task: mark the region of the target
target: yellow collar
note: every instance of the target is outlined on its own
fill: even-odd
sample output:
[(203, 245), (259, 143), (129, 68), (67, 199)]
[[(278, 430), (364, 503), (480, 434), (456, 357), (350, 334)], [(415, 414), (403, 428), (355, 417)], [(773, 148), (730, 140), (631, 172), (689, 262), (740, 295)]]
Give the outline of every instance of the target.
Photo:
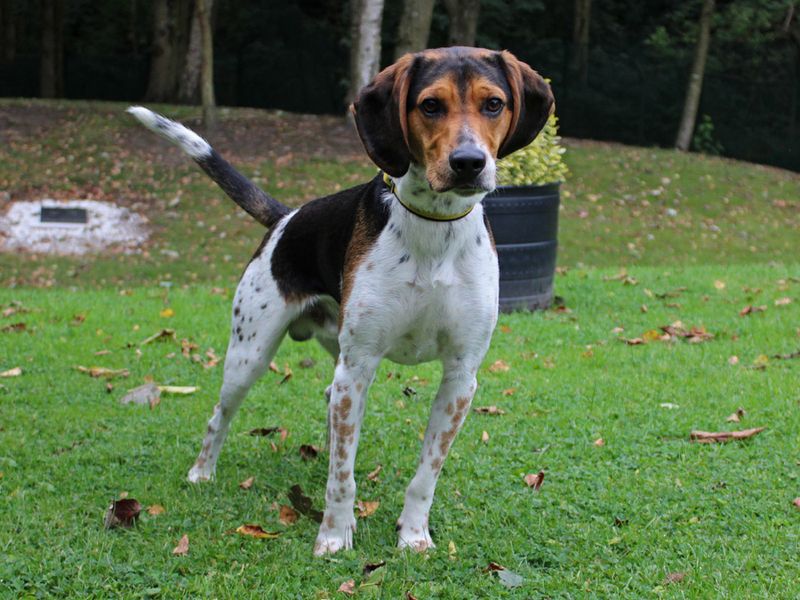
[(468, 215), (473, 210), (474, 205), (469, 207), (466, 211), (452, 215), (442, 215), (422, 210), (418, 207), (414, 207), (402, 201), (396, 191), (396, 186), (394, 182), (387, 173), (383, 172), (383, 180), (400, 204), (406, 209), (413, 214), (429, 221), (444, 222), (448, 222), (458, 220)]

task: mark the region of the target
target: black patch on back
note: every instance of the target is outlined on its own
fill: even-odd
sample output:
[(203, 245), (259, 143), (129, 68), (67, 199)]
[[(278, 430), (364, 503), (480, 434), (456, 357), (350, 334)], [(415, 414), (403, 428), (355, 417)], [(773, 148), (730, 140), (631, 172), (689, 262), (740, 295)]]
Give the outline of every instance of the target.
[(351, 240), (357, 215), (361, 210), (362, 220), (368, 229), (367, 234), (370, 239), (375, 239), (386, 225), (390, 211), (380, 195), (387, 190), (380, 174), (370, 182), (332, 195), (314, 200), (305, 205), (289, 220), (272, 254), (272, 272), (281, 293), (287, 300), (296, 299), (314, 295), (328, 295), (341, 303), (341, 286), (346, 253)]

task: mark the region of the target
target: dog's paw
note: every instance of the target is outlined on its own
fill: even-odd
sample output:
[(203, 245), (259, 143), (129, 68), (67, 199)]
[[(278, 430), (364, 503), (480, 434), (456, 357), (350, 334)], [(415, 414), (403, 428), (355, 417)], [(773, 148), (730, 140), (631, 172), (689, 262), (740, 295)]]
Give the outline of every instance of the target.
[(409, 548), (418, 552), (424, 552), (435, 547), (430, 534), (428, 527), (424, 525), (420, 526), (404, 525), (398, 524), (398, 547), (402, 549)]
[(187, 474), (187, 480), (191, 483), (196, 484), (210, 481), (213, 478), (214, 474), (213, 470), (203, 467), (199, 467), (198, 465), (194, 465)]
[(323, 556), (329, 554), (333, 554), (341, 550), (348, 550), (353, 548), (353, 534), (356, 529), (356, 524), (355, 519), (351, 513), (350, 515), (335, 517), (330, 515), (326, 515), (320, 528), (314, 547), (313, 552), (315, 556)]

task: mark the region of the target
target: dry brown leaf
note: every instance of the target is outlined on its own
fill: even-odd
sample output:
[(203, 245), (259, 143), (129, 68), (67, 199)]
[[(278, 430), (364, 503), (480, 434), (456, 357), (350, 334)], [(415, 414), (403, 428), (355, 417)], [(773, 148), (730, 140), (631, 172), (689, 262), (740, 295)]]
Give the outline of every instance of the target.
[(279, 383), (279, 385), (282, 385), (286, 383), (292, 378), (293, 374), (293, 373), (291, 369), (288, 365), (289, 364), (285, 364), (284, 371), (284, 376)]
[(26, 323), (22, 322), (13, 323), (0, 328), (0, 332), (7, 333), (13, 332), (17, 333), (26, 331), (27, 327)]
[(299, 366), (304, 369), (312, 368), (316, 364), (314, 360), (312, 358), (306, 357), (300, 361)]
[(503, 415), (507, 413), (503, 410), (494, 405), (490, 406), (484, 406), (473, 408), (474, 412), (481, 414), (498, 415)]
[(255, 436), (268, 436), (280, 430), (280, 427), (269, 427), (267, 428), (259, 428), (253, 429), (248, 432), (248, 435)]
[(641, 345), (645, 344), (645, 341), (641, 338), (621, 338), (621, 342), (622, 341), (628, 345), (632, 346)]
[(543, 483), (545, 477), (545, 473), (542, 469), (538, 473), (525, 475), (524, 480), (527, 486), (531, 488), (535, 491), (539, 491)]
[(299, 513), (292, 508), (286, 505), (281, 505), (279, 508), (279, 522), (287, 526), (292, 524), (296, 522), (299, 517)]
[(487, 431), (484, 430), (481, 435), (481, 441), (484, 443), (488, 443), (489, 439), (489, 435)]
[(318, 455), (321, 450), (319, 447), (312, 445), (304, 444), (299, 447), (299, 453), (302, 459), (307, 461), (317, 459)]
[(133, 526), (138, 518), (141, 511), (141, 504), (135, 499), (123, 497), (119, 500), (112, 501), (106, 512), (104, 519), (104, 525), (106, 529), (112, 529), (118, 527), (124, 527), (128, 528)]
[(359, 500), (357, 504), (357, 511), (358, 517), (362, 518), (366, 518), (374, 514), (380, 505), (380, 501), (363, 501)]
[(759, 306), (747, 305), (738, 313), (742, 317), (758, 312), (762, 312), (766, 310), (766, 306), (764, 305)]
[(276, 533), (265, 531), (260, 525), (254, 524), (246, 524), (238, 527), (235, 531), (241, 535), (261, 539), (273, 539), (279, 537), (280, 533)]
[(353, 595), (355, 592), (355, 583), (353, 579), (351, 579), (342, 583), (339, 587), (337, 591), (349, 595)]
[(14, 377), (21, 376), (22, 370), (19, 366), (5, 371), (0, 372), (0, 377), (5, 378), (9, 378)]
[(800, 497), (798, 497), (793, 500), (793, 504), (796, 508), (800, 509)]
[(154, 504), (147, 508), (147, 513), (152, 516), (157, 516), (162, 514), (166, 512), (164, 507), (158, 504)]
[(175, 332), (173, 329), (163, 328), (158, 332), (150, 336), (138, 344), (142, 346), (146, 345), (158, 340), (175, 340)]
[(160, 316), (164, 318), (170, 318), (174, 316), (175, 312), (172, 308), (165, 308), (160, 311)]
[(598, 438), (592, 443), (597, 447), (603, 447), (605, 444), (605, 442), (603, 438)]
[(177, 546), (173, 549), (172, 554), (178, 556), (182, 556), (187, 554), (189, 550), (189, 540), (188, 535), (184, 534), (180, 539)]
[(488, 370), (493, 373), (502, 372), (506, 372), (510, 370), (510, 365), (505, 361), (500, 359), (497, 360), (488, 367)]
[(685, 578), (686, 574), (682, 572), (673, 572), (675, 573), (670, 573), (665, 577), (664, 581), (664, 585), (668, 585), (681, 582)]
[(369, 473), (368, 472), (367, 478), (368, 480), (373, 481), (377, 481), (379, 473), (380, 473), (382, 469), (382, 465), (378, 464), (374, 470)]
[(239, 483), (239, 487), (242, 489), (247, 490), (251, 488), (254, 482), (254, 476), (252, 476)]
[(275, 373), (276, 373), (280, 374), (280, 370), (276, 363), (272, 360), (269, 364), (269, 370)]
[(206, 363), (202, 364), (205, 369), (209, 369), (215, 367), (219, 363), (220, 359), (215, 353), (213, 348), (209, 348), (204, 355), (209, 359)]
[(305, 495), (300, 485), (296, 484), (291, 487), (288, 494), (288, 497), (294, 509), (300, 513), (307, 516), (320, 524), (323, 518), (323, 513), (313, 508), (313, 504), (311, 499)]
[(728, 364), (733, 365), (735, 365), (739, 363), (739, 359), (738, 356), (734, 355), (732, 355), (728, 360)]
[(112, 379), (118, 377), (128, 377), (130, 372), (126, 369), (112, 369), (98, 366), (86, 367), (80, 365), (75, 367), (79, 371), (87, 374), (94, 378), (101, 378)]
[(744, 409), (740, 407), (736, 411), (726, 418), (726, 422), (735, 422), (739, 423), (746, 413)]
[(513, 388), (508, 388), (501, 391), (502, 395), (506, 397), (511, 396), (516, 392), (516, 388), (511, 387)]
[(774, 303), (776, 307), (777, 306), (785, 306), (791, 303), (792, 299), (788, 297), (781, 297), (783, 298), (776, 299)]
[(699, 443), (704, 443), (727, 442), (733, 440), (747, 439), (756, 435), (765, 430), (766, 426), (731, 432), (716, 432), (692, 431), (690, 435), (690, 440)]

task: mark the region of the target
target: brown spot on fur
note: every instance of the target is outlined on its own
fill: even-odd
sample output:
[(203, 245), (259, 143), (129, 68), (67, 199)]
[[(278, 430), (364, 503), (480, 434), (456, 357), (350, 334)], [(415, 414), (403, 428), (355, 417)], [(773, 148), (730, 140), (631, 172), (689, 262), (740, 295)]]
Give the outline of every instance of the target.
[(451, 402), (449, 402), (445, 407), (445, 413), (448, 415), (453, 415), (455, 411), (455, 405)]
[(360, 381), (356, 384), (356, 388), (357, 392), (361, 392), (362, 391), (364, 386), (363, 385)]
[(435, 458), (431, 463), (431, 468), (434, 473), (438, 474), (440, 471), (443, 463), (443, 459), (440, 457)]
[[(337, 477), (338, 481), (342, 482), (347, 481), (351, 474), (352, 473), (348, 470), (349, 471), (340, 471), (337, 475)], [(344, 491), (341, 487), (340, 490)]]
[(380, 232), (376, 232), (369, 226), (363, 206), (359, 206), (356, 212), (356, 217), (351, 238), (345, 254), (342, 282), (340, 324), (343, 320), (341, 312), (347, 303), (354, 284), (355, 274), (365, 257), (372, 247)]
[(335, 519), (332, 515), (328, 515), (325, 520), (325, 525), (330, 529), (334, 529), (335, 527)]

